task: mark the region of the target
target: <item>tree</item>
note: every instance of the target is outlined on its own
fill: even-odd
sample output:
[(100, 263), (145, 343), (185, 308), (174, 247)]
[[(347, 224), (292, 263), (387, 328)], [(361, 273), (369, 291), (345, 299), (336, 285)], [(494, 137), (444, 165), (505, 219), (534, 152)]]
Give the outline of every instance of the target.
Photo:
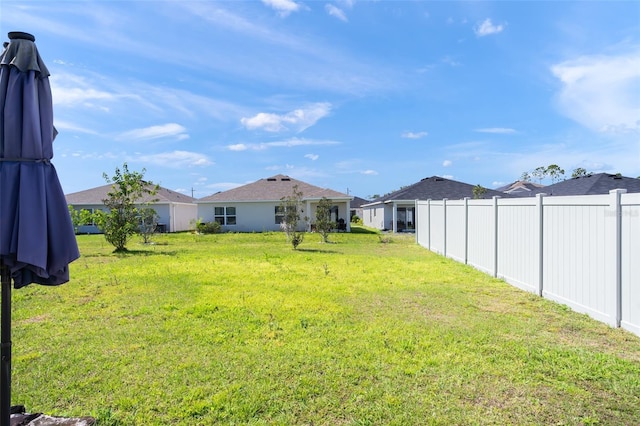
[(476, 199), (481, 199), (487, 191), (487, 189), (478, 184), (473, 189), (473, 198)]
[(531, 178), (531, 175), (527, 172), (523, 172), (520, 178), (520, 180), (526, 182), (530, 182)]
[(72, 205), (68, 205), (68, 207), (74, 229), (75, 233), (78, 233), (78, 228), (81, 226), (91, 224), (93, 220), (93, 215), (89, 210), (85, 209), (77, 210)]
[(331, 209), (332, 205), (330, 200), (323, 196), (320, 201), (316, 210), (316, 220), (315, 227), (318, 232), (322, 237), (324, 243), (328, 243), (328, 236), (331, 230), (336, 227), (336, 223), (331, 220)]
[(547, 176), (547, 170), (545, 167), (541, 166), (533, 170), (532, 174), (533, 176), (534, 177), (538, 179), (539, 183), (541, 183), (543, 179)]
[(141, 236), (144, 244), (150, 244), (152, 235), (155, 233), (158, 224), (159, 216), (157, 212), (153, 208), (149, 207), (144, 207), (146, 208), (139, 209), (139, 215), (140, 223), (138, 232)]
[(564, 177), (565, 171), (557, 165), (556, 164), (552, 164), (547, 167), (545, 171), (547, 176), (548, 175), (551, 179), (553, 184), (554, 183), (555, 183)]
[(290, 241), (295, 250), (299, 244), (301, 244), (304, 238), (304, 232), (298, 231), (298, 225), (301, 218), (300, 213), (302, 210), (302, 201), (303, 193), (298, 189), (298, 185), (294, 185), (292, 189), (292, 194), (288, 196), (281, 198), (281, 202), (279, 206), (279, 211), (282, 215), (281, 227), (287, 236), (287, 241)]
[(575, 168), (572, 172), (571, 178), (575, 178), (582, 177), (590, 176), (592, 174), (589, 172), (587, 172), (587, 170), (581, 167)]
[(145, 168), (140, 172), (130, 172), (125, 162), (122, 169), (116, 168), (114, 176), (110, 178), (103, 172), (103, 177), (107, 183), (112, 183), (111, 191), (107, 194), (108, 198), (103, 200), (104, 205), (108, 208), (108, 212), (99, 211), (95, 213), (97, 225), (104, 233), (106, 240), (115, 247), (115, 252), (122, 252), (127, 251), (126, 246), (128, 239), (140, 230), (140, 216), (136, 206), (143, 197), (156, 194), (158, 186), (149, 181), (144, 180)]

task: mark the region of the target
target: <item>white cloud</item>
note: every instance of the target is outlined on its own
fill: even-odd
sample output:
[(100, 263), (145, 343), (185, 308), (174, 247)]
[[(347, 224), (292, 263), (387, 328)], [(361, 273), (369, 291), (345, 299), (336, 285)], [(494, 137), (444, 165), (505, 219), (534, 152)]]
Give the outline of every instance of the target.
[(294, 1), (290, 0), (262, 0), (263, 3), (277, 11), (282, 17), (288, 16), (291, 12), (295, 12), (300, 9), (300, 5)]
[(282, 115), (270, 113), (261, 113), (249, 118), (245, 117), (241, 118), (241, 122), (247, 129), (252, 130), (261, 129), (268, 132), (279, 132), (290, 131), (301, 132), (314, 125), (318, 121), (328, 115), (331, 110), (331, 104), (326, 102), (321, 102), (309, 105), (304, 108), (297, 109)]
[(562, 113), (584, 126), (594, 131), (613, 134), (640, 131), (640, 98), (637, 93), (640, 82), (640, 48), (637, 47), (627, 53), (614, 56), (599, 55), (585, 56), (560, 63), (551, 67), (552, 74), (560, 80), (562, 87), (557, 96), (557, 105)]
[(504, 29), (504, 25), (494, 25), (491, 20), (492, 19), (487, 18), (481, 23), (475, 26), (474, 31), (477, 37), (481, 37), (502, 32)]
[(250, 149), (246, 144), (240, 143), (239, 144), (235, 144), (229, 145), (227, 147), (228, 150), (233, 151), (244, 151)]
[(251, 144), (238, 143), (240, 144), (227, 145), (227, 149), (231, 151), (243, 151), (248, 150), (259, 151), (268, 149), (281, 147), (288, 148), (300, 146), (336, 145), (340, 143), (336, 141), (326, 140), (318, 140), (295, 138), (290, 138), (292, 139), (270, 142)]
[(120, 96), (108, 91), (95, 88), (90, 81), (83, 77), (67, 73), (59, 73), (56, 75), (52, 75), (50, 79), (52, 98), (54, 106), (63, 106), (86, 105), (99, 100), (102, 104), (106, 101), (114, 101)]
[(402, 133), (401, 137), (411, 139), (419, 139), (427, 136), (429, 132), (424, 131), (416, 132), (407, 131)]
[(378, 172), (374, 170), (368, 169), (370, 170), (367, 170), (361, 171), (361, 174), (368, 175), (378, 175)]
[(317, 160), (319, 157), (319, 155), (315, 154), (306, 154), (304, 157), (309, 159), (313, 161)]
[(175, 150), (177, 151), (156, 154), (144, 155), (135, 158), (135, 161), (140, 161), (173, 168), (196, 166), (206, 166), (214, 164), (207, 156), (194, 152)]
[(55, 120), (54, 125), (56, 129), (60, 132), (68, 131), (73, 132), (83, 133), (88, 134), (95, 135), (99, 134), (95, 130), (82, 127), (70, 122), (59, 120)]
[(347, 22), (348, 20), (344, 11), (341, 9), (331, 4), (326, 4), (325, 7), (326, 12), (330, 15), (344, 22)]
[(501, 128), (497, 127), (495, 128), (483, 128), (475, 129), (476, 132), (484, 133), (501, 134), (512, 134), (517, 133), (516, 130), (509, 128)]
[(171, 137), (181, 140), (188, 139), (189, 137), (184, 127), (176, 123), (169, 123), (162, 125), (152, 126), (144, 128), (136, 129), (121, 133), (116, 139), (121, 140), (147, 140)]
[(444, 167), (448, 167), (452, 166), (453, 162), (450, 160), (444, 160), (442, 166)]

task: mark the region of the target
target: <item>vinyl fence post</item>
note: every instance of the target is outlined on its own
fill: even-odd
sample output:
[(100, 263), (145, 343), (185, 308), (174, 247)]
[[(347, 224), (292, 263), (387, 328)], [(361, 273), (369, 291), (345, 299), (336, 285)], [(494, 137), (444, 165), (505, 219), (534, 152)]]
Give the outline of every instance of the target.
[(494, 235), (493, 244), (494, 245), (493, 250), (494, 259), (493, 266), (493, 276), (496, 277), (498, 276), (498, 200), (501, 196), (493, 196), (493, 205), (494, 227), (493, 231)]
[(536, 195), (536, 209), (537, 219), (536, 223), (537, 229), (537, 242), (538, 246), (537, 255), (538, 274), (537, 285), (537, 292), (539, 296), (543, 296), (544, 284), (544, 266), (543, 262), (544, 254), (544, 223), (543, 219), (544, 215), (544, 199), (545, 193), (540, 193)]
[(464, 200), (464, 264), (468, 264), (468, 250), (469, 242), (468, 233), (469, 201), (470, 197), (465, 197)]
[(427, 225), (427, 247), (430, 251), (431, 249), (431, 199), (427, 199), (427, 214), (428, 218)]
[(447, 198), (444, 198), (443, 201), (443, 256), (446, 257), (447, 255)]
[(608, 251), (614, 258), (610, 260), (614, 269), (611, 276), (609, 277), (612, 281), (613, 301), (615, 305), (614, 311), (615, 317), (615, 327), (621, 327), (622, 311), (622, 265), (621, 261), (622, 251), (622, 221), (621, 194), (626, 193), (626, 189), (614, 189), (609, 192), (610, 196), (609, 206), (610, 210), (607, 215), (611, 220), (607, 228), (610, 236), (609, 244), (611, 244)]

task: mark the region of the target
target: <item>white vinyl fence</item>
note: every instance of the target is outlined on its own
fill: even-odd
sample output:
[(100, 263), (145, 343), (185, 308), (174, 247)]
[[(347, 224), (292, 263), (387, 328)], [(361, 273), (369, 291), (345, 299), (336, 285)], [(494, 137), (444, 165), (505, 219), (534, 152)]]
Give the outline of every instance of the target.
[(490, 200), (416, 200), (416, 237), (418, 244), (430, 250), (472, 266), (522, 289), (569, 306), (573, 310), (587, 314), (614, 327), (622, 327), (640, 336), (640, 193), (627, 194), (624, 190), (616, 190), (604, 195), (576, 196), (543, 196), (520, 198), (494, 198)]

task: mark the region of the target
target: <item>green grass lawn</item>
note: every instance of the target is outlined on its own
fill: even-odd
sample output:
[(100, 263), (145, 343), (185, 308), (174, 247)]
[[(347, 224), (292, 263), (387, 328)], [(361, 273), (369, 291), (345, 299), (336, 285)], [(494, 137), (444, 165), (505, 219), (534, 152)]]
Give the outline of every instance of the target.
[(318, 234), (308, 234), (298, 250), (293, 250), (282, 233), (201, 235), (177, 234), (156, 236), (154, 245), (145, 246), (132, 239), (129, 254), (114, 255), (102, 236), (77, 236), (82, 257), (71, 265), (71, 282), (51, 288), (34, 285), (13, 292), (13, 404), (24, 404), (28, 411), (63, 416), (93, 415), (101, 425), (405, 425), (442, 424), (637, 425), (640, 421), (640, 338), (628, 332), (610, 327), (419, 247), (411, 236), (394, 236), (385, 244), (376, 233), (331, 234), (332, 244), (322, 244)]

